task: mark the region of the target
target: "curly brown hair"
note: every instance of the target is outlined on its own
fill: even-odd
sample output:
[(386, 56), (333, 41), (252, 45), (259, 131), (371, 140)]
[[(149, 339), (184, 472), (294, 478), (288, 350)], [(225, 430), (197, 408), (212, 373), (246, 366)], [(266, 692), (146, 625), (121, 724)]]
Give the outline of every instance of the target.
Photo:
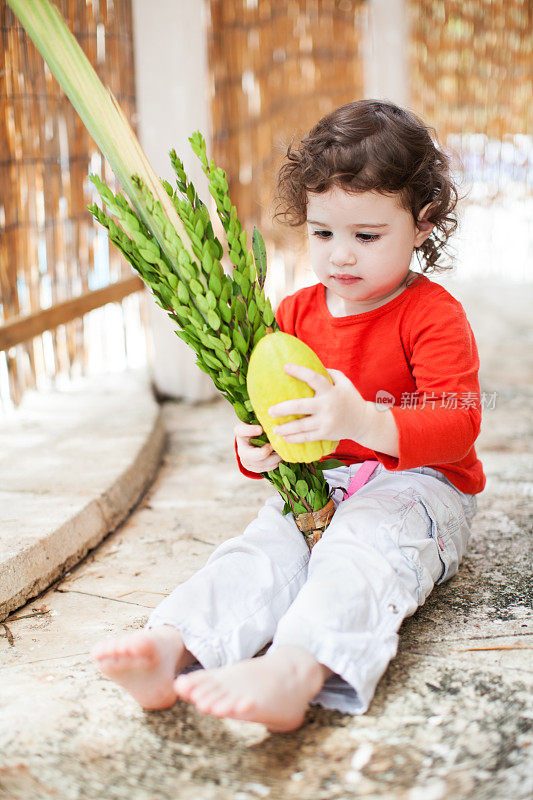
[(459, 195), (450, 175), (450, 159), (438, 146), (434, 129), (428, 127), (413, 113), (389, 102), (367, 99), (343, 105), (322, 118), (301, 141), (298, 149), (293, 148), (294, 137), (286, 151), (286, 159), (278, 171), (276, 197), (278, 202), (274, 217), (293, 227), (302, 225), (307, 219), (307, 192), (323, 193), (336, 185), (348, 192), (375, 191), (385, 194), (398, 194), (402, 207), (411, 212), (416, 222), (422, 207), (432, 202), (426, 218), (434, 224), (432, 235), (415, 250), (422, 272), (440, 272), (451, 268), (436, 263), (444, 252), (449, 256), (446, 246), (449, 238), (458, 226), (454, 211)]

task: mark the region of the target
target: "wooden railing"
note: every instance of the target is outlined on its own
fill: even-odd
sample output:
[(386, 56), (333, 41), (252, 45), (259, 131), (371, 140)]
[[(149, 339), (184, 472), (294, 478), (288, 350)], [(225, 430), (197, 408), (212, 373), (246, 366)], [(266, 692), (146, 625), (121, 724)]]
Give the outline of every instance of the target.
[(101, 289), (88, 292), (84, 294), (35, 313), (11, 321), (0, 327), (0, 350), (6, 350), (40, 335), (46, 331), (52, 330), (110, 302), (119, 302), (125, 297), (144, 288), (143, 282), (137, 275), (109, 285)]

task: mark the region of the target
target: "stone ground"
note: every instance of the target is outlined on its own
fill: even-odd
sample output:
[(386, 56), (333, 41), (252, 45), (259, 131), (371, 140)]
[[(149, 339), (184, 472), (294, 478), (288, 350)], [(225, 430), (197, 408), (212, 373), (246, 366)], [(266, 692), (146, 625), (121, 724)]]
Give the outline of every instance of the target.
[(201, 566), (215, 545), (244, 528), (271, 490), (266, 483), (246, 480), (235, 469), (232, 446), (233, 412), (222, 400), (196, 407), (169, 401), (162, 406), (169, 441), (156, 479), (127, 520), (80, 563), (42, 595), (16, 611), (0, 627), (0, 706), (0, 798), (21, 799), (250, 800), (254, 798), (332, 800), (360, 797), (393, 800), (515, 800), (533, 796), (531, 717), (533, 630), (531, 622), (531, 535), (533, 376), (530, 317), (532, 287), (446, 285), (464, 304), (478, 341), (482, 367), (480, 375), (482, 390), (497, 393), (495, 407), (486, 409), (478, 449), (489, 481), (479, 498), (471, 545), (458, 574), (435, 592), (401, 628), (399, 652), (381, 681), (369, 712), (358, 718), (312, 706), (300, 731), (270, 735), (262, 725), (206, 717), (180, 701), (170, 710), (145, 712), (122, 689), (97, 673), (87, 655), (93, 643), (105, 634), (139, 629), (162, 597)]

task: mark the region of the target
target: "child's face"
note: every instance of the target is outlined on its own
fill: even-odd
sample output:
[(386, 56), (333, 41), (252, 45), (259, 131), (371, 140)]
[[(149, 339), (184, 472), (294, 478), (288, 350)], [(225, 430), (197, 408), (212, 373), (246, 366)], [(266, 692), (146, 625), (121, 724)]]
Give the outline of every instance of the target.
[(379, 307), (403, 291), (409, 270), (413, 249), (421, 244), (431, 233), (432, 223), (422, 221), (429, 204), (422, 210), (417, 227), (411, 213), (402, 207), (397, 196), (382, 195), (372, 190), (351, 195), (336, 186), (326, 192), (308, 194), (307, 223), (312, 267), (320, 282), (324, 284), (329, 307), (344, 315), (353, 314)]

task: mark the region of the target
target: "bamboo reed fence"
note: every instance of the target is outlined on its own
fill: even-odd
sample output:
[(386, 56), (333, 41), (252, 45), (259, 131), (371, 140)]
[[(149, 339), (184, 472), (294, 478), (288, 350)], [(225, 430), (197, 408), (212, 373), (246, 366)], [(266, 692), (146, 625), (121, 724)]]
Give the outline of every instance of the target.
[(510, 135), (531, 133), (533, 129), (533, 82), (532, 78), (533, 6), (530, 0), (409, 0), (408, 7), (410, 29), (411, 81), (412, 103), (437, 129), (444, 137), (463, 132), (478, 132), (501, 140)]
[(488, 184), (486, 199), (488, 203), (505, 194), (510, 184), (525, 195), (532, 194), (533, 122), (533, 5), (530, 0), (407, 0), (410, 32), (410, 72), (412, 105), (438, 132), (439, 138), (458, 154), (462, 168), (471, 180), (485, 179)]
[(272, 224), (275, 175), (292, 137), (302, 135), (322, 116), (338, 106), (363, 96), (363, 36), (367, 21), (368, 5), (364, 0), (211, 0), (208, 45), (211, 89), (212, 145), (215, 160), (227, 171), (231, 195), (245, 227), (250, 230), (257, 225), (267, 240), (270, 264), (269, 294), (276, 304), (293, 280), (293, 273), (303, 245), (303, 233)]
[[(85, 207), (95, 199), (95, 191), (87, 179), (90, 171), (98, 174), (111, 185), (117, 185), (113, 175), (73, 108), (4, 0), (0, 0), (2, 43), (0, 57), (0, 396), (6, 405), (19, 403), (25, 389), (46, 387), (62, 376), (69, 378), (86, 373), (91, 361), (98, 360), (102, 368), (116, 357), (112, 348), (118, 346), (127, 356), (127, 347), (142, 346), (138, 318), (143, 312), (141, 295), (131, 295), (144, 286), (115, 248), (110, 246)], [(135, 102), (131, 0), (88, 2), (84, 0), (55, 0), (58, 7), (105, 84), (109, 85), (130, 119), (135, 121)]]

